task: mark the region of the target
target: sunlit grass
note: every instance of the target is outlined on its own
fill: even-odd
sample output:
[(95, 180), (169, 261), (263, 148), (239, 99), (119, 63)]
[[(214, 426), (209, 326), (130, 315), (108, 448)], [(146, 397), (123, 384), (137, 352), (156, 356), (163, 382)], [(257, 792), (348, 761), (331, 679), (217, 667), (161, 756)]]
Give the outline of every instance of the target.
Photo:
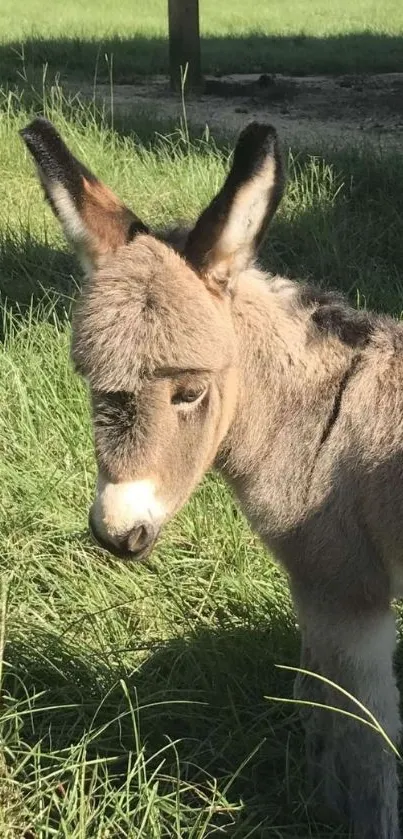
[[(332, 5), (325, 0), (296, 1), (287, 5), (281, 0), (265, 0), (247, 5), (241, 0), (222, 1), (204, 0), (200, 4), (200, 23), (202, 38), (202, 59), (205, 72), (287, 72), (291, 73), (400, 71), (402, 64), (403, 7), (399, 0), (385, 0), (382, 4), (371, 0), (359, 0), (354, 4), (344, 0)], [(21, 81), (21, 74), (34, 79), (41, 75), (43, 66), (48, 65), (51, 80), (57, 74), (64, 80), (73, 76), (90, 85), (94, 77), (109, 78), (112, 63), (116, 82), (134, 83), (137, 74), (166, 72), (168, 65), (168, 20), (166, 0), (124, 0), (116, 5), (104, 0), (82, 3), (76, 0), (65, 3), (60, 0), (16, 0), (3, 7), (0, 23), (0, 65), (2, 78), (11, 82)]]

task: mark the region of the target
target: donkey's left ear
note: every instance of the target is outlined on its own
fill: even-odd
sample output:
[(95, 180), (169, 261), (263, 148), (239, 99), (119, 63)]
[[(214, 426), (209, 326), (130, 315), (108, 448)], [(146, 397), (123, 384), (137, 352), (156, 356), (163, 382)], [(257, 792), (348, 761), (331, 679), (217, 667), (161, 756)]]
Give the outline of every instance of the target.
[(283, 162), (276, 131), (272, 126), (252, 122), (243, 131), (239, 137), (235, 150), (231, 169), (221, 190), (201, 215), (188, 237), (184, 251), (184, 256), (199, 274), (214, 281), (224, 288), (254, 259), (267, 227), (279, 204), (284, 190), (285, 178)]
[(85, 270), (90, 271), (97, 266), (101, 257), (129, 241), (139, 232), (148, 233), (148, 228), (125, 205), (82, 164), (73, 156), (52, 124), (44, 118), (37, 118), (20, 133), (35, 161), (45, 195), (62, 226), (67, 239), (72, 243)]

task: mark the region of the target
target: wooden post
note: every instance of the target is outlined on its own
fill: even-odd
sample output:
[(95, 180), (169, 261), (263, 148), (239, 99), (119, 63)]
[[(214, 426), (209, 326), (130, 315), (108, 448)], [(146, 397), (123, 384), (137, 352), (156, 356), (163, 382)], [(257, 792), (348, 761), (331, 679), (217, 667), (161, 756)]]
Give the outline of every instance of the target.
[(171, 87), (175, 90), (180, 89), (181, 81), (181, 68), (183, 73), (187, 64), (186, 88), (196, 88), (201, 86), (201, 74), (199, 15), (199, 0), (168, 0), (169, 34), (169, 54)]

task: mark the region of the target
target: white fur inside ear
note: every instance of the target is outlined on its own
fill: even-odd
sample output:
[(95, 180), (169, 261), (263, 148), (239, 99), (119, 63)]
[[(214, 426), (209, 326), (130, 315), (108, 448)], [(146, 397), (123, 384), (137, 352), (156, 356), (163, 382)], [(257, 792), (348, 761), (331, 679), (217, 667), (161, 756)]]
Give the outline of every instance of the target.
[(220, 264), (222, 259), (224, 265), (229, 256), (236, 257), (238, 253), (242, 259), (249, 256), (266, 214), (271, 191), (275, 185), (276, 165), (273, 158), (269, 157), (262, 169), (255, 177), (241, 187), (235, 198), (218, 244), (218, 261), (214, 266), (214, 271), (220, 273)]
[(66, 237), (71, 243), (76, 251), (79, 259), (86, 274), (90, 274), (93, 269), (93, 261), (91, 258), (90, 235), (84, 224), (82, 219), (73, 199), (66, 188), (59, 183), (51, 183), (41, 175), (41, 179), (48, 195), (53, 203)]

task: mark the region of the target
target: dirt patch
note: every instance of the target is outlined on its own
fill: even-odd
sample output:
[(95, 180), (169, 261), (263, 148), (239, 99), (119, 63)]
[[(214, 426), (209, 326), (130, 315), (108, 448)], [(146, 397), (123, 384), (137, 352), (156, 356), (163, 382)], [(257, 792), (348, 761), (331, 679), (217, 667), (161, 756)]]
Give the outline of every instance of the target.
[[(288, 142), (298, 138), (315, 145), (331, 141), (338, 145), (355, 143), (365, 140), (377, 145), (400, 144), (403, 136), (403, 72), (379, 75), (351, 76), (320, 76), (294, 77), (279, 75), (228, 76), (220, 78), (207, 78), (204, 91), (198, 96), (187, 94), (186, 99), (187, 118), (194, 127), (203, 128), (207, 124), (212, 131), (235, 135), (246, 122), (254, 119), (273, 122)], [(159, 121), (178, 120), (182, 114), (181, 98), (170, 91), (166, 78), (156, 77), (147, 80), (141, 79), (133, 85), (115, 85), (113, 93), (113, 105), (116, 112), (134, 114), (138, 112), (147, 113)], [(99, 85), (96, 92), (97, 102), (111, 108), (110, 87)], [(92, 99), (93, 87), (77, 84), (68, 86), (71, 92), (78, 93), (85, 99)]]

